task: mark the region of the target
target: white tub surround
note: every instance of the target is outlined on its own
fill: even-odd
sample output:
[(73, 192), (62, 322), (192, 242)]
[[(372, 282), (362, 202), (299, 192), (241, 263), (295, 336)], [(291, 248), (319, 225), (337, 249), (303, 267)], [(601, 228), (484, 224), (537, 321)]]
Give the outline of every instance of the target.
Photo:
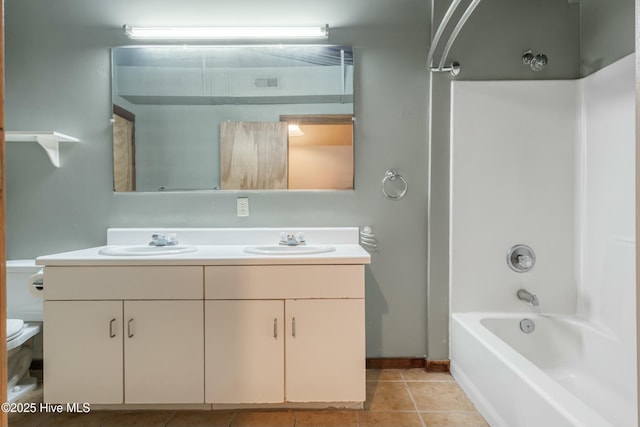
[[(479, 311), (522, 311), (528, 306), (514, 296), (521, 287), (539, 296), (541, 310), (567, 314), (575, 312), (577, 291), (574, 278), (575, 260), (575, 179), (578, 83), (571, 81), (501, 81), (483, 82), (457, 81), (452, 84), (451, 186), (450, 276), (452, 312)], [(507, 266), (506, 256), (509, 249), (516, 244), (524, 244), (532, 248), (537, 256), (537, 263), (529, 273), (516, 273)]]
[[(163, 405), (204, 408), (253, 407), (362, 407), (365, 397), (364, 265), (370, 263), (370, 256), (358, 244), (358, 228), (326, 229), (156, 229), (108, 230), (108, 245), (139, 245), (150, 240), (152, 233), (176, 233), (181, 245), (196, 245), (197, 251), (168, 255), (136, 256), (99, 255), (99, 247), (43, 257), (36, 262), (44, 266), (45, 379), (44, 394), (45, 402), (84, 402), (133, 408)], [(280, 232), (305, 233), (306, 245), (333, 246), (335, 250), (320, 254), (272, 255), (246, 254), (246, 246), (279, 244)]]
[[(625, 427), (637, 426), (635, 185), (635, 57), (631, 55), (579, 81), (453, 82), (452, 96), (450, 273), (451, 311), (451, 371), (492, 426)], [(510, 270), (504, 255), (515, 244), (529, 245), (538, 257), (531, 271), (521, 273)], [(526, 316), (532, 318), (538, 327), (530, 335), (521, 332), (517, 322)], [(540, 305), (534, 308), (516, 296), (520, 288), (536, 295)]]

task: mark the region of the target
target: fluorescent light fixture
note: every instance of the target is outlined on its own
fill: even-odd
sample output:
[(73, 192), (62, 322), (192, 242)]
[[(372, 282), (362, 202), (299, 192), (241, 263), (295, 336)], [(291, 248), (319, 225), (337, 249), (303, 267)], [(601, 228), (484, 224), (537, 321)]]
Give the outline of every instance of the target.
[(227, 40), (250, 39), (254, 40), (259, 39), (315, 39), (328, 38), (328, 25), (315, 27), (135, 27), (124, 25), (123, 28), (126, 35), (132, 39), (157, 40)]

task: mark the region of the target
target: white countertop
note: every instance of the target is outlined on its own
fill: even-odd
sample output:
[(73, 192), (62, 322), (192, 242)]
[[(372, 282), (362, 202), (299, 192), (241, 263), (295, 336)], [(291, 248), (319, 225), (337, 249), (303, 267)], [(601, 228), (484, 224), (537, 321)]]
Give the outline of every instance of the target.
[[(311, 228), (292, 227), (287, 228), (111, 228), (107, 230), (107, 245), (37, 257), (36, 264), (43, 266), (111, 266), (134, 265), (273, 265), (336, 264), (370, 264), (372, 256), (358, 244), (359, 231), (357, 227), (339, 227)], [(103, 255), (98, 252), (105, 247), (134, 246), (147, 245), (153, 233), (174, 233), (179, 240), (179, 244), (197, 247), (197, 251), (177, 254), (157, 255)], [(245, 248), (266, 245), (277, 245), (281, 232), (304, 232), (309, 246), (333, 246), (335, 251), (323, 253), (297, 254), (253, 254), (245, 252)]]
[(252, 245), (197, 245), (198, 251), (179, 254), (160, 255), (124, 256), (108, 256), (99, 254), (99, 250), (105, 246), (90, 248), (38, 257), (36, 261), (36, 265), (47, 266), (90, 266), (163, 265), (277, 265), (332, 264), (370, 264), (372, 256), (357, 244), (346, 244), (334, 245), (335, 251), (325, 253), (286, 255), (272, 255), (252, 254), (244, 252), (245, 248)]

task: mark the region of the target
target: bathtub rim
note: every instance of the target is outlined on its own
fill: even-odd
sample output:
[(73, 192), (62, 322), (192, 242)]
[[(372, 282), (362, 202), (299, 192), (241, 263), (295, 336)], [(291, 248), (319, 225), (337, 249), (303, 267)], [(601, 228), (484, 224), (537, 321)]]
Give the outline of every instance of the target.
[(487, 318), (497, 319), (521, 319), (527, 317), (535, 321), (536, 318), (553, 318), (569, 322), (589, 329), (601, 334), (607, 334), (605, 331), (575, 316), (516, 312), (497, 313), (491, 312), (460, 312), (450, 314), (450, 339), (451, 373), (483, 415), (492, 420), (496, 419), (494, 406), (487, 408), (487, 402), (476, 385), (472, 383), (467, 373), (456, 361), (454, 356), (452, 331), (454, 324), (459, 325), (493, 355), (512, 371), (547, 403), (576, 426), (587, 426), (596, 425), (606, 427), (615, 427), (613, 423), (559, 384), (532, 362), (509, 345), (480, 322)]

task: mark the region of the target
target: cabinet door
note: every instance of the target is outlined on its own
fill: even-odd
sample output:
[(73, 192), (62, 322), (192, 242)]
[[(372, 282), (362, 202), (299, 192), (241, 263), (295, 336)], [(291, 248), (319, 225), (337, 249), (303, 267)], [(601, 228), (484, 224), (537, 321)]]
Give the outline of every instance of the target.
[(188, 301), (173, 300), (169, 301), (124, 301), (124, 322), (125, 359), (124, 373), (125, 403), (204, 403), (204, 394), (203, 301)]
[(284, 332), (283, 323), (284, 301), (280, 300), (233, 300), (205, 301), (206, 403), (272, 403), (284, 401)]
[(46, 328), (44, 332), (44, 400), (51, 403), (84, 402), (104, 404), (123, 404), (123, 356), (123, 342), (122, 301), (44, 301), (44, 324)]
[(323, 300), (287, 300), (285, 308), (286, 314), (286, 400), (292, 402), (360, 402), (365, 400), (365, 334), (364, 299), (325, 299)]

